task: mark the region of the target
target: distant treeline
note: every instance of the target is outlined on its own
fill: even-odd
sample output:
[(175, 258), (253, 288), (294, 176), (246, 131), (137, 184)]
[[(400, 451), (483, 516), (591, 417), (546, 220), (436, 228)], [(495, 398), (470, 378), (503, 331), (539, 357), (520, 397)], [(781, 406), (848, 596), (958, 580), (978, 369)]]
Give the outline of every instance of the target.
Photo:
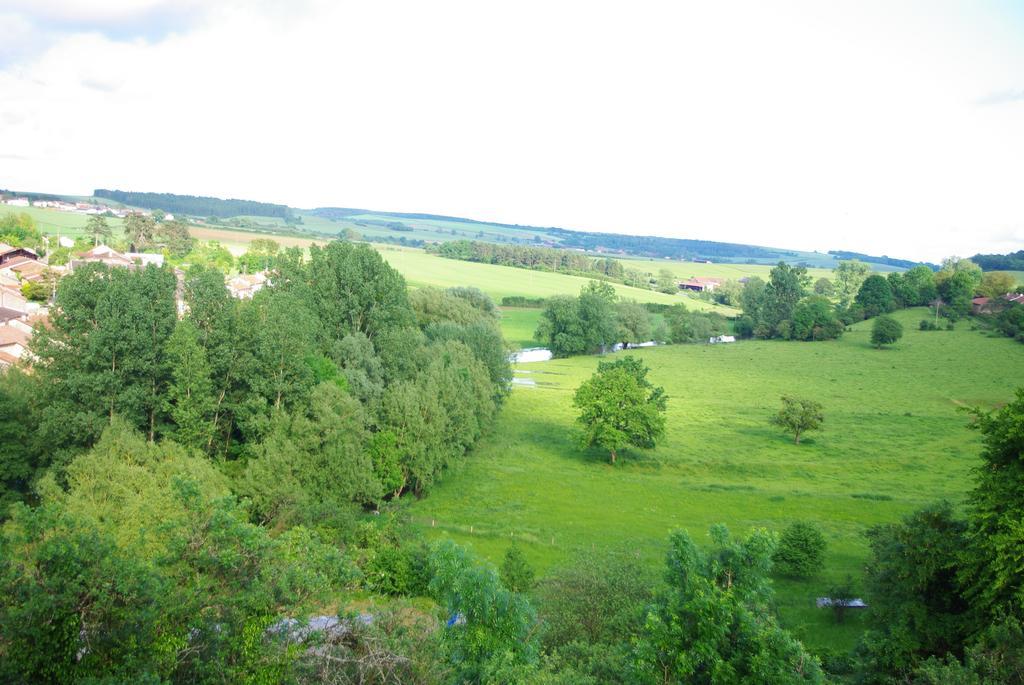
[(467, 261), (571, 274), (604, 277), (617, 280), (624, 279), (625, 270), (619, 261), (611, 258), (593, 258), (581, 253), (555, 248), (520, 245), (502, 245), (478, 241), (459, 240), (437, 244), (428, 248), (443, 257)]
[(991, 254), (987, 255), (979, 254), (970, 259), (985, 271), (1005, 270), (1016, 271), (1024, 271), (1024, 250), (1020, 250), (1016, 252), (1004, 255), (998, 254)]
[(556, 229), (514, 224), (509, 224), (443, 215), (423, 213), (386, 212), (365, 209), (332, 207), (322, 207), (311, 210), (311, 214), (324, 218), (335, 220), (363, 214), (373, 214), (379, 216), (403, 219), (443, 221), (453, 223), (475, 224), (530, 231), (548, 231)]
[(879, 257), (856, 252), (831, 250), (827, 253), (832, 255), (838, 260), (849, 260), (856, 259), (865, 262), (888, 265), (908, 269), (920, 265), (924, 265), (936, 271), (940, 268), (937, 264), (892, 258), (884, 255)]
[(288, 206), (247, 200), (231, 199), (163, 193), (137, 192), (101, 189), (96, 189), (93, 194), (97, 197), (109, 199), (131, 206), (149, 209), (159, 209), (167, 212), (206, 217), (262, 216), (293, 220), (293, 212)]
[(734, 259), (774, 259), (797, 256), (795, 252), (778, 251), (747, 245), (709, 241), (668, 238), (653, 236), (633, 236), (614, 234), (580, 232), (554, 228), (548, 230), (551, 234), (558, 237), (563, 245), (569, 247), (577, 247), (588, 250), (604, 249), (660, 258), (666, 257), (680, 259), (703, 258)]

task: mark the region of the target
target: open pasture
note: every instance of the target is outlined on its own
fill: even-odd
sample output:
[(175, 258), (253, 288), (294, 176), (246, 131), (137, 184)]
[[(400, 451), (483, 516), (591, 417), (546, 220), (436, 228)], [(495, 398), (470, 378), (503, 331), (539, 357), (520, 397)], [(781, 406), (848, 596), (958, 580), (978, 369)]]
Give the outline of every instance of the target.
[[(694, 277), (700, 277), (736, 280), (747, 277), (757, 276), (767, 281), (774, 265), (766, 264), (703, 263), (683, 261), (634, 258), (621, 258), (620, 261), (625, 268), (655, 275), (662, 269), (669, 269), (677, 278), (684, 279)], [(832, 270), (823, 268), (809, 268), (808, 273), (815, 280), (821, 277), (832, 278)]]
[[(1024, 346), (1009, 339), (989, 337), (960, 323), (955, 331), (919, 332), (916, 323), (928, 313), (922, 309), (897, 312), (906, 336), (891, 349), (876, 350), (869, 345), (871, 321), (859, 323), (838, 342), (742, 341), (736, 344), (675, 346), (631, 351), (651, 367), (650, 378), (668, 391), (668, 433), (655, 450), (630, 452), (613, 468), (604, 453), (580, 450), (574, 439), (573, 390), (595, 370), (599, 357), (584, 357), (518, 366), (515, 376), (534, 381), (533, 387), (516, 386), (492, 433), (465, 463), (409, 509), (415, 523), (432, 536), (450, 536), (497, 563), (511, 541), (517, 539), (540, 572), (578, 552), (607, 547), (628, 547), (660, 569), (669, 531), (684, 527), (699, 541), (712, 523), (725, 522), (735, 533), (762, 526), (777, 530), (798, 519), (821, 525), (829, 542), (825, 573), (811, 581), (777, 581), (778, 605), (783, 622), (813, 648), (850, 647), (864, 627), (856, 616), (837, 626), (828, 612), (814, 608), (814, 600), (848, 573), (857, 578), (869, 551), (863, 533), (872, 525), (895, 521), (920, 506), (944, 498), (959, 504), (970, 486), (970, 469), (978, 463), (979, 439), (962, 408), (974, 405), (993, 407), (1007, 400), (1024, 381)], [(821, 401), (825, 409), (825, 430), (807, 435), (800, 446), (768, 421), (784, 393)]]

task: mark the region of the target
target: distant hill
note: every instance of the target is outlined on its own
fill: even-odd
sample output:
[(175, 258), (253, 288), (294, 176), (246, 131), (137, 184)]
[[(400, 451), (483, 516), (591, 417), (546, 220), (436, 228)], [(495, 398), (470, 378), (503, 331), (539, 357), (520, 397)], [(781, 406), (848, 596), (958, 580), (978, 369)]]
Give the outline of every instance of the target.
[[(845, 251), (832, 251), (828, 254), (735, 243), (665, 237), (604, 233), (483, 221), (469, 218), (425, 213), (393, 212), (341, 207), (323, 207), (303, 209), (258, 201), (165, 193), (96, 189), (93, 198), (146, 209), (159, 209), (167, 212), (207, 219), (227, 220), (226, 225), (263, 232), (326, 237), (357, 234), (369, 240), (416, 246), (459, 240), (474, 240), (504, 244), (525, 244), (567, 248), (610, 255), (635, 256), (662, 259), (709, 261), (720, 263), (754, 263), (767, 264), (783, 261), (796, 265), (831, 268), (835, 260), (857, 258), (883, 271), (910, 268), (919, 262)], [(41, 193), (21, 193), (17, 195), (41, 199), (56, 197)], [(978, 256), (1006, 259), (1021, 259), (1021, 253), (1004, 257), (1000, 255)], [(1024, 270), (1024, 266), (1017, 266), (1012, 270)]]
[(860, 261), (878, 264), (883, 264), (908, 269), (920, 265), (927, 266), (933, 270), (937, 271), (940, 265), (924, 262), (918, 262), (907, 260), (892, 258), (884, 255), (880, 257), (854, 252), (829, 250), (830, 254), (841, 260), (849, 260), (856, 259)]
[(293, 217), (292, 209), (285, 205), (267, 203), (248, 200), (228, 199), (201, 196), (179, 195), (168, 193), (138, 192), (116, 190), (98, 189), (93, 192), (95, 197), (113, 200), (126, 205), (148, 209), (157, 209), (176, 214), (185, 214), (200, 217), (211, 217), (225, 218), (239, 216), (275, 217), (287, 220)]
[(970, 259), (977, 264), (985, 271), (1024, 271), (1024, 249), (1016, 252), (1004, 255), (1000, 254), (977, 254)]

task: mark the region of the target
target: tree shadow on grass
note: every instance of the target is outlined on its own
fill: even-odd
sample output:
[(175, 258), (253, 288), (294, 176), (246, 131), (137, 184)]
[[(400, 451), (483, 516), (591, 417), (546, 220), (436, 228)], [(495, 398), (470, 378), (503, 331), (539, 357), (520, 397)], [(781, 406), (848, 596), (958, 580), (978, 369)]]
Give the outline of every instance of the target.
[[(604, 463), (610, 465), (610, 451), (596, 447), (585, 448), (579, 444), (580, 431), (575, 423), (567, 425), (540, 417), (530, 418), (529, 430), (525, 430), (518, 435), (517, 441), (523, 446), (536, 446), (540, 453), (552, 453), (556, 456), (567, 461), (588, 465)], [(637, 465), (660, 468), (663, 464), (654, 451), (627, 448), (618, 451), (616, 465)]]

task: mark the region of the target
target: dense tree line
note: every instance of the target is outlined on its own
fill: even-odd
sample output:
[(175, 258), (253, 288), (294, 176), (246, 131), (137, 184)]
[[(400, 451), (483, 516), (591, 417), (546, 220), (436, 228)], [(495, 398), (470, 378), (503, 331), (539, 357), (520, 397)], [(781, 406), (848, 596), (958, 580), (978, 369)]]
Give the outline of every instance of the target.
[(700, 258), (736, 261), (746, 259), (771, 259), (795, 257), (795, 253), (739, 244), (649, 236), (635, 236), (615, 234), (582, 232), (557, 229), (548, 229), (565, 247), (574, 247), (590, 250), (603, 249), (659, 258), (685, 259)]
[(871, 626), (857, 653), (859, 683), (907, 682), (922, 685), (938, 685), (944, 683), (1005, 684), (1024, 683), (1024, 576), (1019, 561), (1024, 555), (1024, 543), (1018, 528), (1024, 515), (1020, 495), (1024, 482), (1024, 445), (1021, 440), (1024, 423), (1024, 389), (1019, 389), (1014, 400), (995, 412), (973, 409), (974, 425), (983, 436), (982, 463), (974, 472), (974, 485), (963, 517), (948, 502), (932, 504), (908, 516), (899, 523), (877, 526), (869, 531), (872, 556), (867, 568), (867, 588), (872, 607), (869, 617)]
[(110, 269), (100, 264), (86, 265), (61, 281), (51, 327), (33, 338), (34, 373), (9, 375), (2, 391), (0, 413), (22, 417), (10, 427), (28, 433), (15, 464), (5, 469), (5, 487), (24, 493), (32, 473), (50, 464), (61, 465), (92, 445), (116, 417), (141, 432), (151, 441), (172, 440), (219, 462), (235, 463), (241, 475), (237, 485), (255, 501), (261, 521), (295, 514), (297, 496), (312, 507), (343, 503), (372, 504), (407, 490), (422, 492), (486, 430), (509, 386), (510, 374), (492, 302), (473, 289), (418, 292), (411, 301), (402, 278), (369, 247), (334, 242), (324, 248), (313, 248), (307, 262), (296, 249), (278, 255), (273, 283), (247, 302), (229, 297), (220, 271), (194, 266), (184, 281), (185, 317), (177, 320), (174, 274), (167, 268)]
[(776, 338), (803, 340), (825, 340), (839, 337), (844, 330), (844, 326), (830, 300), (823, 295), (809, 295), (811, 283), (805, 267), (793, 267), (781, 261), (770, 273), (768, 283), (757, 277), (748, 278), (739, 297), (743, 313), (734, 326), (737, 334), (745, 337)]
[(985, 271), (1024, 271), (1024, 249), (1019, 251), (1006, 254), (978, 254), (970, 259)]
[(908, 269), (921, 265), (937, 270), (939, 267), (933, 264), (894, 258), (889, 257), (885, 255), (881, 256), (874, 256), (861, 253), (846, 251), (831, 250), (827, 253), (837, 259), (846, 261), (853, 260), (878, 264), (883, 264)]
[[(431, 246), (431, 250), (444, 257), (466, 261), (589, 276), (597, 276), (623, 282), (627, 274), (620, 261), (612, 258), (594, 258), (581, 253), (563, 249), (523, 245), (502, 245), (478, 241), (459, 240), (441, 243)], [(632, 279), (637, 287), (649, 287), (649, 279), (635, 274)]]
[[(781, 262), (771, 270), (768, 283), (755, 276), (747, 280), (737, 298), (744, 312), (734, 325), (738, 335), (749, 337), (807, 340), (823, 340), (839, 337), (847, 325), (907, 307), (934, 306), (937, 313), (953, 322), (972, 313), (972, 298), (978, 295), (999, 298), (1015, 287), (1015, 280), (1011, 275), (998, 272), (983, 273), (971, 260), (950, 257), (937, 272), (925, 265), (918, 265), (904, 272), (892, 272), (886, 275), (871, 273), (869, 266), (857, 260), (843, 261), (835, 268), (833, 281), (818, 282), (811, 287), (810, 278), (803, 267), (793, 267)], [(994, 307), (1000, 311), (1004, 309), (997, 300)]]
[(0, 219), (0, 242), (15, 247), (25, 247), (37, 250), (42, 244), (42, 237), (33, 218), (27, 213), (20, 213), (6, 212)]
[(157, 209), (176, 214), (204, 217), (262, 216), (289, 219), (293, 217), (293, 211), (288, 206), (248, 200), (215, 198), (202, 196), (180, 195), (169, 193), (140, 192), (102, 189), (97, 189), (92, 193), (96, 197), (108, 199), (130, 206), (151, 209)]

